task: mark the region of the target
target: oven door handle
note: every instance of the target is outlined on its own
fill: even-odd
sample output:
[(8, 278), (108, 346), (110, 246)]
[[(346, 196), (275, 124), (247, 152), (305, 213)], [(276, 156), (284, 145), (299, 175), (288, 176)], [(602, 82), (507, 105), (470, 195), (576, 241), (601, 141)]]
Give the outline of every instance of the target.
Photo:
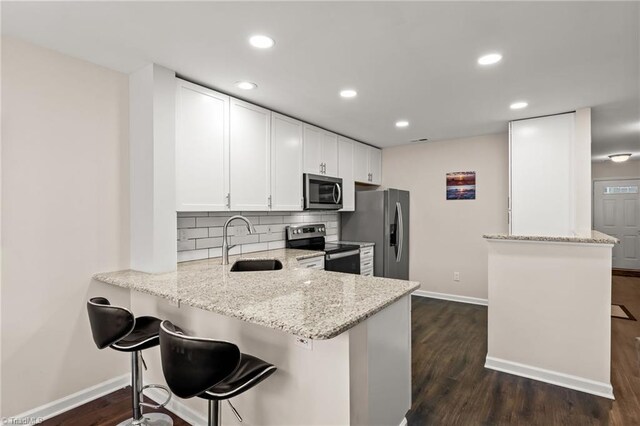
[(361, 250), (357, 249), (359, 250), (355, 250), (333, 254), (327, 254), (326, 256), (326, 260), (331, 260), (338, 259), (350, 256), (359, 255)]

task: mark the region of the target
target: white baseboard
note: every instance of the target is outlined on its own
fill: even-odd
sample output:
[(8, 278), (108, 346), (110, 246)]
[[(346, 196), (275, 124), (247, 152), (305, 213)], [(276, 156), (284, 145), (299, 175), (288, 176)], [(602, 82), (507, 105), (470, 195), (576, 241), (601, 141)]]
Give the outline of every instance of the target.
[[(165, 408), (172, 413), (178, 416), (191, 425), (207, 425), (207, 420), (206, 415), (200, 413), (184, 404), (182, 400), (173, 396)], [(166, 392), (156, 388), (153, 388), (145, 390), (145, 396), (147, 396), (157, 403), (163, 402), (166, 398)]]
[(486, 358), (485, 368), (516, 375), (576, 390), (610, 399), (615, 400), (612, 387), (610, 383), (599, 382), (584, 378), (544, 369), (488, 356)]
[(442, 293), (428, 291), (422, 290), (415, 290), (412, 295), (423, 297), (432, 298), (451, 301), (485, 306), (488, 306), (488, 300), (486, 299), (464, 296)]
[(114, 378), (82, 390), (52, 402), (40, 406), (20, 414), (13, 416), (7, 416), (16, 419), (34, 418), (48, 419), (84, 404), (122, 388), (130, 384), (130, 374), (126, 374)]

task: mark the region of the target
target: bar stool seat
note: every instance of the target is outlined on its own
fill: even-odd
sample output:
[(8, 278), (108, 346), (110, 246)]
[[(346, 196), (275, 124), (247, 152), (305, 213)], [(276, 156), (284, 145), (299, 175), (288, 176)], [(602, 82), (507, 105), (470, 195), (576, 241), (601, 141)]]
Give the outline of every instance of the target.
[[(87, 303), (87, 308), (93, 339), (99, 349), (110, 347), (117, 351), (131, 353), (132, 418), (126, 420), (118, 425), (149, 426), (169, 426), (173, 424), (171, 417), (163, 413), (156, 412), (150, 413), (143, 413), (143, 407), (158, 409), (164, 407), (171, 400), (171, 392), (166, 386), (149, 384), (143, 387), (142, 368), (144, 361), (140, 351), (159, 345), (159, 332), (161, 320), (157, 318), (148, 316), (136, 317), (126, 308), (112, 305), (105, 297), (93, 297)], [(146, 388), (159, 388), (167, 392), (167, 398), (162, 404), (156, 404), (145, 402), (143, 392)]]
[(160, 326), (160, 344), (163, 372), (168, 385), (174, 394), (182, 398), (198, 397), (209, 400), (208, 409), (208, 426), (217, 426), (221, 425), (221, 415), (220, 402), (225, 399), (240, 422), (243, 420), (229, 399), (247, 391), (260, 383), (276, 371), (276, 367), (254, 356), (241, 353), (238, 347), (233, 343), (217, 340), (186, 335), (180, 328), (165, 319)]
[(221, 382), (210, 388), (198, 397), (213, 400), (223, 400), (232, 398), (250, 389), (260, 383), (276, 370), (276, 367), (260, 359), (248, 354), (241, 353), (241, 357), (240, 364), (235, 371)]
[(131, 333), (111, 345), (113, 349), (125, 352), (138, 351), (157, 346), (159, 345), (159, 329), (162, 321), (158, 318), (147, 316), (143, 316), (135, 318), (135, 325)]

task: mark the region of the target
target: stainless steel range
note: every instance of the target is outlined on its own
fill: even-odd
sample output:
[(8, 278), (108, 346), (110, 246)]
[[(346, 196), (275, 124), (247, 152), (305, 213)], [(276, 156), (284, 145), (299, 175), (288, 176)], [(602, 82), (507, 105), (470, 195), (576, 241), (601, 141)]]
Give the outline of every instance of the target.
[(325, 270), (339, 272), (355, 274), (360, 274), (360, 246), (348, 244), (328, 243), (325, 241), (326, 233), (326, 227), (322, 224), (314, 224), (312, 225), (294, 225), (286, 227), (286, 244), (287, 248), (321, 251), (325, 251)]

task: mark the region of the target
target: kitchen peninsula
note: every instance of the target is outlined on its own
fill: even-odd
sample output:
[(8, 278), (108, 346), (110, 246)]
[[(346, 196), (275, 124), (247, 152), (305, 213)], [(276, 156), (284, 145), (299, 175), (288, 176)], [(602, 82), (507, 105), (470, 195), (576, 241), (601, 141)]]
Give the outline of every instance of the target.
[[(298, 267), (298, 261), (325, 254), (315, 251), (280, 249), (232, 257), (229, 265), (222, 266), (220, 258), (178, 264), (177, 271), (153, 274), (129, 270), (95, 274), (94, 280), (130, 289), (132, 310), (138, 315), (152, 315), (172, 321), (194, 334), (234, 342), (244, 351), (276, 364), (278, 372), (254, 391), (233, 399), (248, 424), (280, 425), (285, 424), (333, 425), (356, 424), (401, 424), (411, 404), (411, 379), (410, 294), (420, 283), (339, 273)], [(231, 272), (232, 265), (239, 259), (278, 259), (283, 265), (282, 270), (251, 272)], [(149, 351), (150, 367), (146, 377), (150, 383), (164, 383), (158, 351)], [(203, 416), (207, 408), (202, 400), (180, 400), (192, 412), (191, 417)]]

